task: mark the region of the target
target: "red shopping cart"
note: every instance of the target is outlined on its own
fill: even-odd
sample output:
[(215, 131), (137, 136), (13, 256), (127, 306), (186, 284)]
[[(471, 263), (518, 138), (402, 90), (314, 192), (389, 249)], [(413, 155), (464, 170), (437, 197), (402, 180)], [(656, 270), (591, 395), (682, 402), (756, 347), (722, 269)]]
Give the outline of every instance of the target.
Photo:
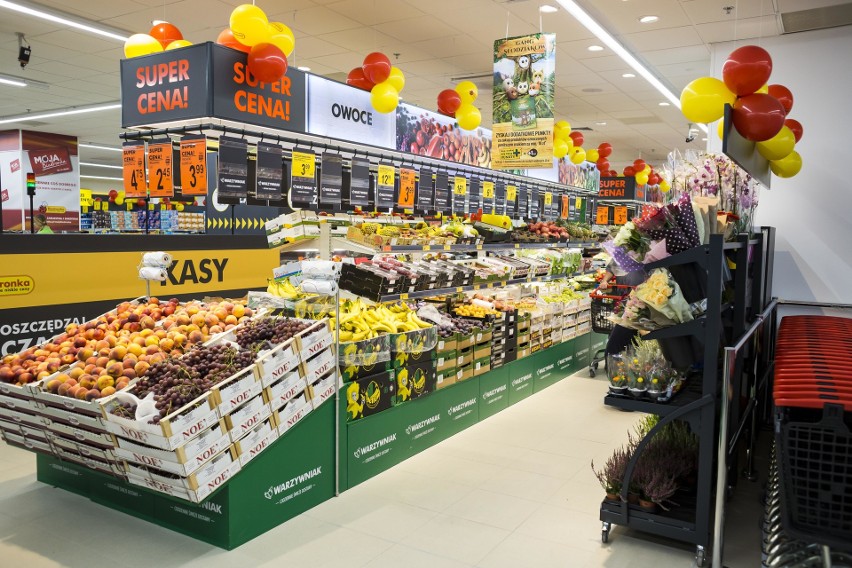
[[(608, 317), (613, 314), (615, 308), (630, 292), (635, 286), (615, 284), (610, 284), (608, 288), (598, 288), (590, 293), (591, 303), (590, 312), (592, 330), (596, 333), (609, 334), (615, 325)], [(605, 350), (597, 350), (593, 355), (589, 367), (590, 377), (594, 377), (601, 361), (606, 361), (606, 354)]]

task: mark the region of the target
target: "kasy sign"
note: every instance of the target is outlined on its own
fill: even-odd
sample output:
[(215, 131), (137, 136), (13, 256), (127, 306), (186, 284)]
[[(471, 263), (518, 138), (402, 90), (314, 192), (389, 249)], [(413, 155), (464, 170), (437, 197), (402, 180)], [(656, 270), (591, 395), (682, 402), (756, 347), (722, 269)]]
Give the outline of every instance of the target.
[(396, 113), (379, 113), (374, 110), (370, 101), (370, 93), (320, 77), (311, 75), (308, 79), (307, 131), (313, 134), (389, 148), (393, 148), (395, 144)]

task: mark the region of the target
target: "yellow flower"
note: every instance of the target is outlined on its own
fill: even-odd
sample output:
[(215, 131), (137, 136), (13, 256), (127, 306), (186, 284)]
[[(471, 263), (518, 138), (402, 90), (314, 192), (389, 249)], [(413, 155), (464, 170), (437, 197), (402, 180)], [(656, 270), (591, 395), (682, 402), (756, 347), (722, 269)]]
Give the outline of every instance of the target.
[(637, 380), (637, 383), (643, 383), (644, 381), (645, 380), (641, 377), (640, 376)]
[(656, 378), (655, 377), (652, 381), (652, 384), (658, 384), (659, 380)]

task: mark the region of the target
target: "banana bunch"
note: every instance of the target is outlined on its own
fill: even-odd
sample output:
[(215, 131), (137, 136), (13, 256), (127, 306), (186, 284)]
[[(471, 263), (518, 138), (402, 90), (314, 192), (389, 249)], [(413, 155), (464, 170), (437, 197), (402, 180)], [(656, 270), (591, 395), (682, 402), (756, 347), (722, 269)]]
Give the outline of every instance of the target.
[(359, 300), (346, 300), (341, 303), (339, 325), (335, 318), (331, 318), (332, 329), (339, 328), (340, 342), (360, 341), (373, 338), (383, 334), (391, 334), (407, 332), (428, 328), (431, 324), (420, 319), (408, 306), (403, 303), (394, 304), (389, 307), (383, 305), (373, 306), (366, 306)]
[(268, 279), (268, 283), (267, 292), (271, 295), (288, 299), (298, 299), (304, 297), (306, 295), (293, 285), (287, 277), (282, 280)]

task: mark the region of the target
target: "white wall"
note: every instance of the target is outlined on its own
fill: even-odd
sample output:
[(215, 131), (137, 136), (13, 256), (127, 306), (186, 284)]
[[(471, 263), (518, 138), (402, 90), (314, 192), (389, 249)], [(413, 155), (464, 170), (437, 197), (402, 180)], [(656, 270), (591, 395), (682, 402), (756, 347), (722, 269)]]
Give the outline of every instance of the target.
[[(795, 178), (783, 179), (773, 176), (771, 189), (762, 191), (755, 224), (778, 227), (773, 295), (790, 300), (811, 300), (852, 304), (852, 165), (852, 101), (852, 25), (826, 30), (799, 33), (765, 39), (716, 44), (713, 53), (713, 76), (721, 78), (721, 68), (727, 55), (738, 46), (755, 43), (766, 49), (773, 59), (773, 70), (769, 83), (786, 85), (794, 94), (794, 105), (789, 116), (803, 123), (804, 134), (796, 149), (803, 158), (803, 169)], [(711, 138), (711, 149), (719, 150)]]

